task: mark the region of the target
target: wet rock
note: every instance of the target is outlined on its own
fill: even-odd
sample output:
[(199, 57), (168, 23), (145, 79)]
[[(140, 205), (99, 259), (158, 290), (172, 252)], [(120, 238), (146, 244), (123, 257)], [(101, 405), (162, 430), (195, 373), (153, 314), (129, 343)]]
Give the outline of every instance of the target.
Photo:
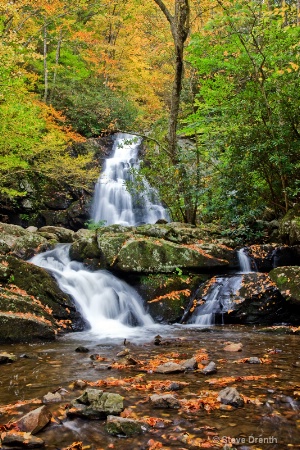
[(13, 362), (17, 360), (17, 358), (14, 354), (10, 354), (6, 352), (2, 352), (1, 354), (0, 352), (0, 364), (12, 363)]
[(49, 233), (55, 235), (58, 242), (63, 243), (69, 243), (73, 242), (74, 238), (74, 231), (71, 230), (66, 228), (53, 226), (45, 226), (40, 228), (39, 228), (38, 232), (41, 233)]
[(222, 404), (235, 406), (236, 407), (241, 407), (245, 404), (243, 399), (235, 388), (231, 387), (226, 387), (226, 388), (220, 391), (219, 394), (218, 399)]
[(261, 360), (257, 357), (251, 357), (248, 359), (248, 363), (251, 364), (261, 364)]
[(92, 389), (86, 389), (86, 391), (79, 397), (72, 402), (72, 408), (68, 410), (67, 415), (70, 416), (77, 416), (90, 419), (102, 419), (109, 415), (116, 415), (123, 411), (124, 408), (123, 403), (123, 397), (118, 394), (103, 392), (102, 390)]
[[(73, 331), (77, 328), (75, 323), (80, 317), (76, 311), (73, 303), (69, 297), (60, 290), (52, 276), (43, 269), (32, 264), (8, 255), (0, 255), (0, 338), (0, 342), (29, 342), (40, 340), (54, 340), (58, 331), (61, 329), (61, 324), (65, 325), (64, 331)], [(3, 267), (5, 271), (1, 269)]]
[(80, 346), (76, 348), (75, 351), (75, 352), (82, 353), (88, 353), (89, 351), (89, 349), (88, 348), (83, 346)]
[(283, 241), (285, 243), (292, 245), (296, 244), (300, 244), (300, 205), (296, 204), (294, 208), (290, 209), (280, 222), (279, 233), (280, 237)]
[(275, 283), (281, 294), (288, 302), (293, 304), (296, 306), (300, 305), (300, 266), (292, 266), (290, 267), (279, 267), (272, 270), (269, 274), (269, 276), (274, 283)]
[(119, 417), (111, 415), (107, 417), (106, 429), (108, 433), (113, 435), (131, 437), (143, 433), (147, 429), (144, 425), (137, 421), (132, 419)]
[(129, 349), (125, 348), (125, 349), (119, 352), (119, 354), (118, 352), (116, 356), (119, 357), (123, 357), (129, 354), (130, 353)]
[(46, 406), (42, 406), (28, 413), (16, 422), (16, 424), (19, 430), (24, 432), (28, 432), (32, 434), (36, 434), (42, 429), (50, 422), (52, 415), (50, 411), (48, 410)]
[(60, 393), (58, 392), (55, 393), (49, 392), (42, 398), (43, 403), (53, 403), (62, 401), (62, 397)]
[(195, 358), (191, 358), (181, 363), (181, 366), (187, 370), (194, 370), (198, 368), (198, 364)]
[(1, 436), (2, 445), (9, 447), (18, 448), (29, 448), (27, 449), (35, 448), (39, 448), (44, 447), (45, 444), (43, 440), (37, 437), (33, 436), (27, 432), (18, 432), (11, 430), (13, 431), (3, 432)]
[(208, 375), (213, 374), (217, 372), (217, 368), (216, 364), (212, 361), (200, 372), (204, 374), (204, 375)]
[[(224, 323), (231, 323), (254, 324), (265, 325), (271, 325), (279, 323), (291, 323), (296, 324), (300, 323), (300, 314), (298, 306), (285, 298), (275, 284), (267, 274), (261, 273), (250, 273), (243, 275), (242, 285), (239, 291), (239, 299), (233, 298), (234, 306), (234, 310), (224, 314)], [(291, 292), (286, 292), (287, 297)], [(280, 271), (282, 268), (274, 269)], [(290, 290), (286, 287), (286, 291)]]
[(155, 372), (158, 373), (166, 374), (183, 372), (185, 369), (183, 366), (173, 362), (169, 362), (165, 363), (156, 367)]
[(154, 345), (160, 345), (162, 340), (161, 336), (160, 335), (156, 335), (158, 336), (155, 336), (154, 341)]
[(242, 343), (230, 343), (224, 347), (224, 351), (233, 352), (237, 352), (242, 351), (243, 346)]
[(74, 383), (74, 388), (77, 389), (83, 389), (87, 386), (87, 382), (82, 380), (76, 380)]
[(180, 407), (180, 403), (177, 399), (177, 398), (170, 394), (161, 395), (157, 394), (155, 394), (150, 397), (150, 401), (153, 407), (158, 408), (166, 408), (177, 409)]

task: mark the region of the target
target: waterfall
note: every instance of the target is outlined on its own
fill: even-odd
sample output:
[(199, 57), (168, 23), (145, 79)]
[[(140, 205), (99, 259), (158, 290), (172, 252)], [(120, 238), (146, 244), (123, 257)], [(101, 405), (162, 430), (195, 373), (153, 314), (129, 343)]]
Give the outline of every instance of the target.
[(242, 276), (238, 275), (235, 275), (230, 277), (218, 277), (209, 289), (207, 293), (203, 298), (205, 303), (202, 305), (197, 307), (197, 309), (188, 322), (191, 324), (196, 324), (200, 326), (207, 326), (215, 324), (215, 314), (222, 314), (228, 311), (232, 305), (231, 297), (236, 294), (240, 287), (241, 286)]
[(218, 277), (213, 285), (209, 289), (207, 293), (202, 299), (206, 302), (202, 305), (197, 307), (196, 313), (193, 314), (188, 323), (192, 323), (202, 326), (214, 325), (215, 321), (215, 314), (222, 314), (232, 308), (231, 297), (236, 294), (240, 288), (242, 280), (242, 274), (247, 274), (252, 272), (251, 264), (251, 260), (247, 253), (246, 249), (243, 248), (238, 250), (237, 254), (240, 267), (240, 272), (236, 275), (230, 277), (226, 276)]
[(237, 254), (239, 263), (240, 265), (240, 273), (242, 273), (244, 274), (252, 272), (251, 264), (251, 260), (247, 253), (245, 248), (241, 248), (243, 249), (238, 250)]
[(111, 158), (106, 159), (103, 170), (96, 184), (92, 208), (92, 219), (96, 222), (104, 221), (104, 225), (119, 224), (130, 226), (145, 223), (154, 223), (161, 218), (169, 221), (169, 214), (161, 204), (156, 190), (150, 186), (146, 179), (142, 178), (139, 182), (141, 188), (141, 192), (132, 194), (127, 189), (126, 183), (134, 183), (135, 179), (134, 172), (139, 169), (140, 163), (138, 156), (139, 147), (141, 143), (141, 139), (136, 136), (127, 134), (117, 133), (116, 135)]
[(30, 262), (40, 267), (47, 269), (56, 279), (60, 289), (71, 296), (90, 326), (90, 331), (100, 337), (105, 338), (124, 338), (129, 336), (137, 330), (134, 327), (143, 327), (152, 325), (154, 323), (150, 315), (145, 312), (141, 298), (133, 288), (107, 271), (103, 270), (92, 272), (86, 269), (81, 262), (71, 261), (69, 255), (69, 244), (60, 244), (54, 249), (37, 255), (32, 258)]

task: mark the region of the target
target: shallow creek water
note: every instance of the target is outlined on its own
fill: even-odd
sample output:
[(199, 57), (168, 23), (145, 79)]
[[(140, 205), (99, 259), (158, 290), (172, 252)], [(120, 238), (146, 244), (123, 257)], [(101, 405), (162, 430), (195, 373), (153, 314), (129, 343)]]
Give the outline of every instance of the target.
[[(201, 391), (219, 391), (226, 386), (236, 387), (239, 393), (256, 400), (258, 404), (246, 403), (243, 408), (214, 409), (209, 412), (204, 409), (194, 412), (184, 410), (154, 409), (147, 399), (154, 391), (126, 390), (121, 386), (102, 388), (106, 391), (118, 393), (125, 397), (124, 404), (139, 420), (146, 416), (168, 419), (170, 423), (158, 422), (157, 426), (135, 438), (121, 438), (109, 436), (105, 429), (105, 421), (92, 421), (66, 418), (63, 412), (67, 403), (80, 395), (81, 391), (72, 389), (71, 383), (78, 379), (93, 381), (110, 377), (121, 378), (138, 376), (141, 372), (139, 365), (121, 370), (107, 369), (105, 364), (117, 361), (116, 354), (124, 348), (122, 339), (100, 341), (90, 333), (77, 333), (63, 337), (52, 343), (37, 344), (1, 345), (0, 350), (13, 353), (19, 357), (15, 363), (1, 366), (0, 387), (0, 424), (4, 424), (41, 405), (33, 402), (20, 406), (7, 413), (3, 406), (31, 399), (41, 399), (44, 395), (61, 387), (68, 391), (60, 404), (49, 404), (56, 419), (37, 435), (46, 442), (46, 449), (53, 450), (65, 447), (76, 441), (81, 441), (85, 447), (94, 450), (113, 448), (120, 450), (149, 449), (151, 439), (162, 443), (162, 449), (221, 448), (228, 444), (237, 449), (276, 449), (300, 448), (300, 355), (298, 335), (277, 335), (257, 332), (257, 328), (234, 326), (213, 327), (206, 332), (187, 326), (150, 328), (148, 333), (131, 338), (128, 347), (133, 358), (144, 361), (158, 355), (165, 355), (169, 358), (188, 359), (201, 349), (206, 349), (209, 359), (216, 362), (218, 369), (217, 374), (205, 376), (199, 372), (187, 372), (183, 374), (170, 374), (142, 373), (146, 380), (162, 380), (183, 381), (190, 383), (183, 389), (172, 393), (180, 399), (196, 399)], [(224, 384), (209, 385), (208, 380), (232, 376), (236, 378), (250, 375), (268, 376), (254, 381), (237, 380)], [(256, 357), (272, 360), (264, 364), (233, 363), (241, 358)], [(242, 352), (226, 352), (223, 348), (227, 341), (243, 343)], [(89, 353), (78, 353), (74, 351), (80, 344), (88, 347)], [(96, 353), (108, 360), (101, 363), (89, 357)], [(154, 345), (154, 336), (159, 333), (162, 337), (161, 345)]]

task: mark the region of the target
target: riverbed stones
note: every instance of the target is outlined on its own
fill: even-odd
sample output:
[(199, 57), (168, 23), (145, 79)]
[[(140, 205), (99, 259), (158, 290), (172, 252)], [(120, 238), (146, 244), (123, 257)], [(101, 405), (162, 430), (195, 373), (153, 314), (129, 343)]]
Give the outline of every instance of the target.
[(154, 395), (150, 396), (150, 401), (153, 407), (156, 408), (165, 408), (176, 409), (180, 408), (180, 403), (176, 397), (170, 394), (158, 395), (160, 394), (152, 394)]
[(156, 367), (155, 371), (156, 373), (167, 374), (183, 372), (185, 371), (185, 367), (171, 361), (160, 365)]
[(1, 352), (0, 355), (0, 364), (4, 364), (11, 363), (17, 360), (17, 359), (16, 355), (9, 353), (5, 352)]
[(48, 409), (45, 405), (31, 411), (18, 420), (16, 424), (19, 430), (24, 432), (28, 432), (32, 434), (36, 434), (42, 429), (51, 421), (52, 415)]
[(2, 445), (11, 448), (26, 448), (31, 449), (44, 447), (45, 444), (43, 440), (27, 432), (17, 432), (13, 430), (4, 432), (0, 435), (0, 439), (2, 443)]
[(191, 358), (187, 360), (182, 362), (181, 365), (185, 370), (196, 370), (198, 368), (198, 364), (195, 358), (191, 357), (193, 358)]
[(231, 405), (235, 407), (242, 407), (244, 404), (244, 400), (240, 395), (236, 389), (232, 387), (227, 387), (225, 388), (219, 392), (218, 400), (223, 404), (227, 405)]
[(117, 415), (121, 413), (124, 409), (123, 402), (123, 397), (118, 394), (105, 392), (101, 390), (95, 389), (86, 389), (86, 390), (83, 394), (72, 402), (72, 407), (68, 410), (67, 415), (72, 416), (77, 416), (89, 419), (101, 419), (105, 418), (109, 415)]
[(257, 357), (249, 357), (248, 361), (246, 361), (250, 364), (261, 364), (261, 360)]
[(147, 429), (144, 425), (137, 421), (129, 418), (124, 418), (116, 416), (110, 415), (107, 417), (106, 428), (107, 432), (112, 435), (119, 436), (129, 437), (141, 434)]
[(243, 345), (242, 343), (229, 343), (224, 347), (224, 351), (233, 352), (238, 352), (242, 351)]
[(42, 399), (43, 403), (54, 403), (62, 401), (62, 397), (60, 393), (59, 392), (51, 393), (53, 392), (49, 392), (45, 395), (44, 395)]
[(205, 375), (209, 375), (213, 374), (217, 372), (217, 367), (215, 362), (212, 361), (200, 372)]

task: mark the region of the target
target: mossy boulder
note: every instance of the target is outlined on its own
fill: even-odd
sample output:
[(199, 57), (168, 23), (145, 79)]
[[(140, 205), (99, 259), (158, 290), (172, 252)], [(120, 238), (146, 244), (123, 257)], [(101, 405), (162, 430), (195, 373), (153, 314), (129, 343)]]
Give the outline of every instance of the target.
[(130, 272), (130, 271), (152, 273), (159, 272), (168, 273), (173, 272), (177, 268), (181, 268), (201, 270), (219, 268), (229, 266), (229, 261), (214, 257), (202, 250), (200, 246), (194, 245), (191, 247), (177, 244), (163, 240), (157, 240), (149, 238), (140, 238), (142, 239), (131, 238), (125, 242), (119, 251), (115, 259), (113, 267), (121, 271)]
[(70, 258), (78, 261), (83, 262), (87, 265), (97, 268), (102, 267), (103, 253), (98, 246), (95, 231), (83, 229), (74, 234), (74, 241), (70, 248)]
[(238, 293), (238, 299), (237, 303), (233, 298), (234, 310), (224, 315), (224, 319), (225, 323), (235, 323), (254, 324), (271, 325), (286, 322), (284, 323), (300, 324), (300, 311), (283, 297), (275, 284), (267, 274), (259, 273), (250, 273), (243, 275), (242, 285)]
[(270, 279), (274, 282), (284, 298), (288, 301), (296, 305), (300, 305), (300, 266), (280, 267), (272, 270), (269, 274)]
[(237, 259), (234, 250), (221, 244), (204, 242), (199, 238), (203, 235), (203, 231), (189, 225), (174, 224), (166, 224), (144, 225), (136, 227), (127, 227), (120, 225), (114, 225), (106, 227), (102, 227), (88, 233), (80, 232), (71, 246), (71, 257), (75, 259), (89, 263), (89, 259), (98, 259), (98, 267), (125, 272), (148, 273), (172, 273), (176, 268), (191, 269), (196, 271), (221, 270), (225, 268), (237, 266)]
[(280, 223), (279, 231), (279, 235), (283, 242), (291, 245), (300, 244), (300, 204), (297, 204), (294, 208), (290, 209), (287, 213), (282, 219)]
[(60, 243), (69, 243), (73, 242), (75, 234), (72, 230), (61, 227), (49, 226), (45, 226), (38, 229), (39, 234), (40, 233), (48, 233), (55, 236), (57, 241)]
[(142, 297), (147, 303), (147, 308), (152, 317), (158, 322), (165, 323), (174, 323), (179, 321), (183, 314), (183, 312), (189, 303), (191, 294), (203, 281), (207, 279), (207, 275), (188, 274), (186, 275), (175, 273), (171, 274), (152, 274), (140, 276), (137, 283), (134, 287), (136, 288)]
[(284, 266), (291, 266), (300, 264), (300, 245), (289, 246), (287, 245), (279, 245), (275, 243), (271, 243), (269, 244), (257, 245), (253, 245), (248, 248), (248, 253), (254, 262), (258, 271), (268, 272), (275, 267)]
[[(23, 341), (30, 341), (38, 339), (53, 339), (58, 331), (68, 331), (79, 330), (83, 328), (82, 320), (70, 298), (59, 289), (54, 279), (43, 269), (9, 255), (0, 255), (0, 281), (1, 285), (0, 294), (0, 305), (1, 323), (3, 326), (0, 331), (0, 341), (11, 342), (15, 342), (19, 341), (21, 336)], [(18, 331), (22, 329), (22, 334)]]
[(20, 258), (28, 259), (37, 253), (48, 250), (53, 245), (46, 238), (42, 236), (37, 233), (33, 233), (24, 229), (20, 226), (0, 223), (0, 251), (3, 255), (9, 253)]

